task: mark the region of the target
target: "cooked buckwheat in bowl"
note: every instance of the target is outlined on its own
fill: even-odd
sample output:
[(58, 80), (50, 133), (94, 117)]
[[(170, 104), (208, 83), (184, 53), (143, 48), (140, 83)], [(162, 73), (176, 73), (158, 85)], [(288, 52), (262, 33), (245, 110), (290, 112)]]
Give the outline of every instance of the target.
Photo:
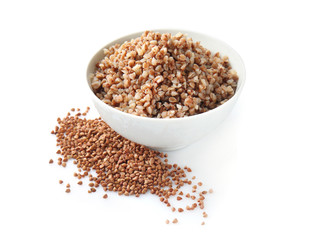
[(188, 31), (170, 30), (160, 30), (141, 32), (126, 36), (109, 43), (94, 56), (89, 64), (87, 71), (87, 79), (94, 104), (104, 121), (120, 134), (130, 140), (163, 151), (178, 149), (188, 145), (202, 137), (216, 127), (226, 117), (233, 107), (242, 89), (245, 79), (245, 70), (243, 62), (240, 57), (233, 49), (223, 42), (206, 35)]

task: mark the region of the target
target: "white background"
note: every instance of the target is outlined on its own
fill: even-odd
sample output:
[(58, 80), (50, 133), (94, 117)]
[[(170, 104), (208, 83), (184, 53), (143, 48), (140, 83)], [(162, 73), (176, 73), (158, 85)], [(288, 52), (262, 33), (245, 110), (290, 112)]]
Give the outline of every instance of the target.
[[(319, 165), (318, 140), (319, 42), (318, 28), (319, 22), (317, 1), (164, 1), (104, 1), (73, 1), (0, 1), (0, 61), (1, 81), (0, 94), (1, 114), (0, 217), (0, 239), (191, 239), (319, 239)], [(93, 110), (90, 114), (92, 118), (98, 116), (88, 96), (85, 81), (86, 66), (94, 53), (111, 40), (133, 32), (158, 28), (180, 28), (206, 33), (226, 41), (243, 57), (247, 71), (247, 81), (241, 96), (234, 110), (227, 120), (214, 132), (200, 141), (184, 149), (169, 153), (169, 160), (192, 168), (196, 176), (216, 192), (207, 198), (206, 211), (208, 215), (205, 226), (201, 226), (201, 212), (173, 214), (153, 196), (149, 194), (138, 199), (133, 197), (126, 198), (110, 193), (108, 200), (102, 199), (102, 191), (89, 195), (86, 186), (78, 186), (74, 177), (75, 166), (70, 164), (67, 168), (47, 164), (50, 158), (56, 159), (55, 138), (50, 133), (56, 123), (56, 117), (63, 117), (70, 108), (91, 106)], [(58, 184), (59, 178), (71, 183), (71, 194), (64, 193), (65, 187)], [(164, 221), (176, 217), (181, 221), (176, 225), (166, 225)]]

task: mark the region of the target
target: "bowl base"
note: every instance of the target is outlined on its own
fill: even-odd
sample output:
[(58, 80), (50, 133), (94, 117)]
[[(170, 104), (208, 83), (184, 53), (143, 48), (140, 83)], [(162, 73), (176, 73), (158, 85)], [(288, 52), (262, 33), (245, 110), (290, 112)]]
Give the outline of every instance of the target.
[(146, 146), (154, 150), (162, 152), (169, 152), (182, 149), (188, 146), (189, 145), (182, 145), (182, 146), (166, 147), (158, 148), (156, 147)]

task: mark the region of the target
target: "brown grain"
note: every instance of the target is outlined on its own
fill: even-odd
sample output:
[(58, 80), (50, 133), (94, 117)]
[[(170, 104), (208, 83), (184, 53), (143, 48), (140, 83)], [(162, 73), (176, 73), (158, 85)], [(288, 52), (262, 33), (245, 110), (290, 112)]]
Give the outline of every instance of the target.
[(178, 208), (178, 212), (183, 212), (185, 210), (182, 208)]

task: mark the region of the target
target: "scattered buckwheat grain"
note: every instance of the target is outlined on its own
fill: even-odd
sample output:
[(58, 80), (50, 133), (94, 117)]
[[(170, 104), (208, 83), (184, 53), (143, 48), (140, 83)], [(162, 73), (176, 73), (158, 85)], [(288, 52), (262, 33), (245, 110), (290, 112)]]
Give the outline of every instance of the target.
[[(57, 139), (57, 146), (61, 149), (57, 152), (62, 156), (58, 158), (57, 164), (65, 167), (71, 158), (78, 169), (78, 173), (72, 174), (79, 179), (86, 178), (90, 179), (88, 193), (96, 192), (97, 188), (101, 187), (105, 192), (110, 191), (116, 192), (120, 195), (127, 196), (133, 195), (138, 198), (142, 194), (150, 193), (158, 196), (161, 202), (171, 208), (172, 212), (184, 212), (183, 208), (176, 208), (168, 201), (171, 197), (175, 196), (178, 201), (183, 201), (182, 194), (192, 202), (191, 207), (187, 205), (186, 210), (194, 210), (197, 206), (196, 200), (200, 208), (204, 209), (204, 201), (203, 192), (200, 192), (198, 198), (186, 191), (185, 193), (180, 189), (186, 184), (193, 184), (187, 177), (187, 173), (191, 171), (189, 167), (183, 169), (176, 164), (170, 164), (166, 158), (167, 155), (130, 141), (122, 137), (113, 130), (100, 118), (90, 120), (82, 117), (81, 113), (73, 116), (69, 113), (63, 119), (57, 118), (58, 124), (53, 132)], [(71, 192), (69, 182), (66, 186), (66, 194)], [(77, 185), (82, 185), (83, 181), (78, 181)], [(107, 198), (108, 194), (104, 194), (103, 198)], [(63, 184), (62, 179), (58, 183)], [(196, 185), (191, 189), (197, 189)]]

